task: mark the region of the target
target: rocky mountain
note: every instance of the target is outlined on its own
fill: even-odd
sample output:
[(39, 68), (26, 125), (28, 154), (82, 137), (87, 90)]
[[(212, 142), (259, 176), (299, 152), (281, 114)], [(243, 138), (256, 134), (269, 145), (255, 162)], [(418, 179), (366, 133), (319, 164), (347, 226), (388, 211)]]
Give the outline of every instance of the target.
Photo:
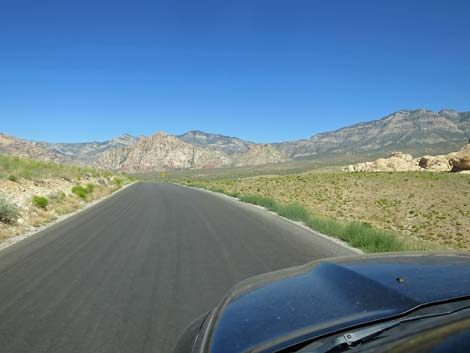
[(63, 159), (75, 164), (88, 164), (100, 158), (102, 154), (111, 149), (130, 146), (136, 143), (140, 138), (128, 134), (124, 134), (120, 136), (107, 141), (101, 142), (70, 143), (54, 143), (40, 142), (39, 144), (52, 154), (63, 157)]
[(160, 132), (148, 138), (142, 138), (136, 143), (128, 147), (116, 148), (108, 151), (96, 162), (96, 166), (106, 169), (113, 170), (120, 170), (131, 173), (135, 173), (153, 171), (159, 171), (171, 169), (192, 169), (217, 168), (231, 166), (235, 166), (256, 165), (270, 163), (277, 163), (285, 160), (284, 154), (271, 145), (249, 145), (246, 152), (228, 154), (221, 150), (213, 148), (205, 148), (185, 142), (175, 136), (169, 135), (163, 132)]
[(23, 139), (19, 139), (15, 137), (0, 133), (0, 153), (12, 155), (16, 155), (33, 159), (61, 163), (81, 165), (87, 165), (100, 158), (103, 153), (111, 149), (129, 146), (137, 142), (140, 138), (125, 134), (107, 141), (101, 142), (69, 143), (57, 143), (39, 142)]
[(193, 131), (177, 137), (161, 132), (149, 137), (137, 137), (125, 134), (111, 140), (102, 142), (68, 143), (56, 143), (38, 142), (16, 138), (5, 134), (0, 134), (0, 153), (25, 157), (39, 160), (78, 165), (88, 165), (116, 171), (120, 170), (133, 173), (160, 170), (193, 168), (198, 169), (231, 166), (256, 165), (270, 163), (276, 163), (286, 160), (284, 154), (271, 145), (258, 145), (235, 138), (225, 136)]
[(252, 166), (266, 164), (278, 163), (287, 161), (285, 154), (275, 147), (269, 144), (253, 144), (248, 146), (248, 150), (244, 153), (240, 153), (233, 156), (233, 166)]
[(322, 154), (341, 154), (345, 153), (356, 154), (378, 152), (382, 153), (397, 150), (413, 153), (432, 154), (445, 153), (456, 149), (470, 138), (470, 112), (459, 113), (453, 110), (442, 110), (438, 112), (422, 109), (417, 110), (402, 110), (387, 116), (381, 119), (357, 124), (334, 131), (314, 135), (309, 139), (279, 143), (274, 145), (287, 154), (290, 158), (297, 158)]
[(107, 169), (134, 172), (154, 170), (256, 165), (281, 162), (291, 159), (337, 158), (346, 156), (383, 155), (398, 150), (408, 154), (419, 155), (441, 155), (457, 149), (470, 138), (470, 112), (459, 112), (452, 110), (442, 110), (438, 112), (422, 109), (416, 110), (402, 110), (377, 120), (357, 124), (334, 131), (317, 134), (308, 139), (271, 144), (257, 144), (234, 137), (195, 131), (176, 136), (159, 133), (150, 137), (137, 137), (126, 134), (105, 142), (67, 143), (49, 143), (24, 140), (0, 133), (0, 153), (23, 156), (35, 159), (81, 165), (93, 165)]
[(52, 153), (40, 143), (33, 141), (21, 139), (11, 136), (6, 134), (0, 133), (0, 153), (3, 154), (14, 155), (33, 159), (37, 160), (50, 161), (61, 163), (65, 163), (69, 161), (61, 156), (62, 155)]
[(182, 141), (175, 136), (169, 135), (163, 132), (160, 132), (150, 137), (143, 137), (136, 143), (127, 147), (114, 148), (104, 153), (98, 161), (96, 161), (96, 166), (106, 169), (123, 171), (133, 173), (159, 170), (174, 169), (201, 168), (210, 168), (226, 166), (230, 164), (230, 158), (224, 153), (220, 151), (206, 149), (191, 145)]
[(247, 141), (234, 137), (225, 136), (220, 134), (212, 134), (197, 130), (193, 130), (181, 135), (176, 136), (184, 142), (191, 144), (198, 147), (206, 148), (214, 150), (219, 150), (229, 154), (236, 153), (240, 153), (247, 152), (250, 146), (255, 144), (252, 142)]

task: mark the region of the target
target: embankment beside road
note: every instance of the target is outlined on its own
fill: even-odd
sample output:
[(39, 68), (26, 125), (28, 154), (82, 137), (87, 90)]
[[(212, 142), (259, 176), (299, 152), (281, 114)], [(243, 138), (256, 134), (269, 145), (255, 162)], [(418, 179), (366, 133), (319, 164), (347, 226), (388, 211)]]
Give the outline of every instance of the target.
[(106, 172), (84, 168), (68, 166), (52, 163), (40, 162), (16, 157), (0, 156), (0, 248), (12, 243), (28, 234), (31, 234), (42, 227), (77, 211), (113, 193), (132, 181), (129, 177), (122, 175), (116, 175)]

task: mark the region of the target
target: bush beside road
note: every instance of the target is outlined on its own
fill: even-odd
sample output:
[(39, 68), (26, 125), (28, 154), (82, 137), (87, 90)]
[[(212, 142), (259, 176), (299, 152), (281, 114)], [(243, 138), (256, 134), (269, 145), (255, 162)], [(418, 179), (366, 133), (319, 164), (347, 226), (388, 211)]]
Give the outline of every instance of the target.
[(125, 184), (133, 180), (125, 175), (114, 175), (108, 172), (86, 168), (37, 161), (16, 157), (0, 155), (0, 241), (30, 232), (57, 219), (61, 216), (77, 211), (92, 201), (98, 200), (118, 190)]

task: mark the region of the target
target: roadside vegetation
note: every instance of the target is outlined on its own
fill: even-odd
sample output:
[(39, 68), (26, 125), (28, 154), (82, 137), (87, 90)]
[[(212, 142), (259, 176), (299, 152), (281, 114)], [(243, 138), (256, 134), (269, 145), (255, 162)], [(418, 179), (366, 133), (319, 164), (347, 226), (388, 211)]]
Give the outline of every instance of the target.
[(23, 158), (0, 155), (0, 240), (28, 232), (53, 221), (61, 216), (72, 213), (83, 207), (88, 203), (103, 198), (135, 179), (122, 174), (116, 175), (105, 171), (46, 162), (35, 161)]
[(38, 161), (15, 156), (3, 155), (0, 154), (0, 179), (7, 179), (11, 181), (17, 181), (18, 179), (41, 180), (49, 178), (63, 178), (67, 180), (80, 179), (83, 175), (88, 174), (95, 176), (102, 175), (104, 176), (112, 174), (105, 171), (99, 171), (89, 168), (61, 164), (49, 162)]
[(19, 209), (14, 203), (10, 202), (2, 197), (0, 199), (0, 222), (4, 223), (5, 224), (10, 224), (15, 223), (19, 216)]
[(32, 201), (33, 205), (37, 207), (42, 209), (46, 209), (49, 203), (49, 202), (48, 198), (41, 196), (33, 196)]
[(420, 172), (380, 173), (311, 172), (279, 176), (263, 176), (243, 178), (230, 178), (187, 180), (183, 184), (207, 189), (236, 197), (245, 202), (259, 205), (290, 219), (302, 222), (306, 225), (322, 233), (339, 238), (366, 252), (373, 252), (436, 249), (453, 249), (470, 250), (470, 175), (461, 174)]

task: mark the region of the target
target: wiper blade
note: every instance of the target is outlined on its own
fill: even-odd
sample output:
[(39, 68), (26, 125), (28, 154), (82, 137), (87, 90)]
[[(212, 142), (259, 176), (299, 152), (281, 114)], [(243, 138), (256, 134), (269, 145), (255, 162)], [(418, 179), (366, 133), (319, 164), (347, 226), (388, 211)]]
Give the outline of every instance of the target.
[(413, 316), (411, 317), (393, 320), (350, 332), (338, 337), (331, 342), (327, 343), (312, 351), (302, 351), (302, 353), (327, 353), (333, 350), (338, 350), (342, 345), (345, 348), (359, 344), (366, 340), (370, 339), (386, 331), (403, 323), (408, 322), (431, 318), (449, 315), (463, 310), (470, 309), (470, 305), (451, 311), (448, 311), (431, 314)]

